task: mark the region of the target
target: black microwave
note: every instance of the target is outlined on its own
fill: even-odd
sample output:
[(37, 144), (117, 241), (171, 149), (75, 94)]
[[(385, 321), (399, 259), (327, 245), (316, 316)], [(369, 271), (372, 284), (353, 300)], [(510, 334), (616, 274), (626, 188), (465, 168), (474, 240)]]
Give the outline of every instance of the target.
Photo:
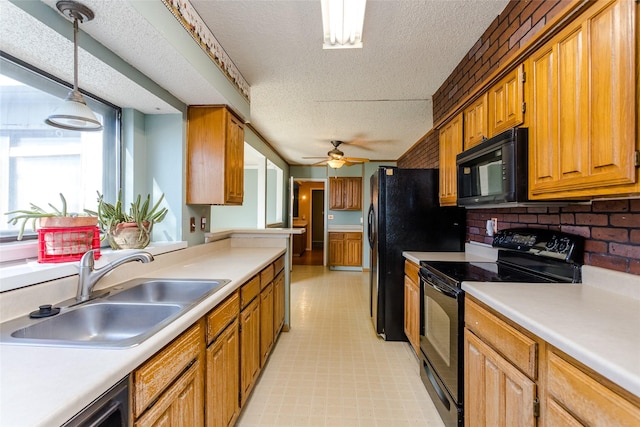
[(465, 206), (526, 202), (528, 198), (528, 135), (527, 128), (516, 127), (508, 130), (484, 141), (478, 145), (457, 155), (456, 159), (457, 167), (457, 179), (458, 205)]

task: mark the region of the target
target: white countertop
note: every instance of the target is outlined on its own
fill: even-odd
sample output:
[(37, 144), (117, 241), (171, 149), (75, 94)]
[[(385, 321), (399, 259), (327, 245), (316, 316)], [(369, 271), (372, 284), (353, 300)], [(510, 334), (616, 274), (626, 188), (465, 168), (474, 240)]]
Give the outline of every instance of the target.
[(639, 397), (640, 395), (640, 301), (629, 297), (584, 284), (540, 284), (463, 282), (462, 288), (468, 293), (549, 343)]
[[(231, 279), (230, 283), (184, 314), (178, 319), (139, 345), (128, 349), (106, 349), (42, 347), (0, 344), (0, 425), (13, 427), (28, 426), (45, 426), (60, 425), (77, 413), (119, 380), (128, 374), (206, 313), (262, 268), (286, 251), (280, 247), (237, 247), (211, 244), (200, 246), (216, 248), (204, 255), (199, 247), (196, 257), (184, 257), (185, 261), (172, 264), (159, 264), (150, 277), (194, 278), (207, 279)], [(150, 267), (158, 261), (145, 265)]]
[[(554, 284), (463, 282), (462, 289), (495, 310), (605, 377), (639, 397), (640, 395), (640, 299), (633, 297), (640, 294), (640, 276), (626, 274), (584, 265), (582, 269), (583, 284)], [(492, 250), (481, 246), (466, 244), (467, 252), (459, 253), (437, 252), (403, 252), (404, 257), (418, 263), (423, 260), (440, 261), (494, 261)]]
[(328, 227), (328, 232), (363, 232), (363, 226), (361, 225), (331, 225), (331, 223)]

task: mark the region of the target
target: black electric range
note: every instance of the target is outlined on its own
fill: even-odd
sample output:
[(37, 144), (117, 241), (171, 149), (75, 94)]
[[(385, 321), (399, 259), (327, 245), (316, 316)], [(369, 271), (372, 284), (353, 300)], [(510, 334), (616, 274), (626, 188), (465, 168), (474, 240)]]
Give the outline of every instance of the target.
[(422, 261), (420, 266), (433, 274), (437, 275), (451, 286), (460, 287), (463, 281), (493, 282), (518, 282), (541, 283), (547, 282), (576, 283), (581, 281), (580, 271), (583, 255), (584, 241), (582, 237), (554, 231), (539, 229), (509, 229), (497, 233), (494, 238), (493, 247), (498, 248), (498, 258), (496, 262)]
[(439, 413), (447, 427), (462, 427), (464, 423), (464, 355), (463, 342), (465, 293), (462, 289), (462, 282), (468, 281), (481, 282), (504, 282), (507, 287), (509, 282), (528, 283), (577, 283), (581, 281), (581, 268), (585, 240), (581, 237), (544, 229), (508, 229), (495, 234), (492, 246), (499, 250), (496, 262), (422, 261), (420, 271), (420, 347), (421, 377)]

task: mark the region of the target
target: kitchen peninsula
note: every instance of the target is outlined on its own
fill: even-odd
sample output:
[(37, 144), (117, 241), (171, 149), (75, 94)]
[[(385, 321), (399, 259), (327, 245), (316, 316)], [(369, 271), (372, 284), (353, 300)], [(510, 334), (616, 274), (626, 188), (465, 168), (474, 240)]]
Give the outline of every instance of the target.
[[(137, 346), (124, 349), (107, 349), (44, 347), (0, 344), (0, 355), (2, 362), (2, 374), (0, 378), (0, 425), (15, 426), (39, 426), (60, 425), (77, 413), (110, 387), (138, 367), (208, 313), (244, 284), (259, 275), (265, 266), (275, 265), (282, 259), (285, 278), (285, 330), (289, 325), (289, 280), (290, 264), (288, 254), (290, 237), (294, 230), (286, 229), (219, 231), (208, 236), (210, 243), (156, 255), (154, 262), (146, 264), (130, 263), (117, 268), (98, 284), (97, 291), (136, 277), (209, 279), (230, 279), (229, 283), (211, 295), (166, 327)], [(2, 321), (31, 311), (40, 304), (55, 303), (73, 297), (77, 281), (76, 275), (0, 294), (0, 309)]]

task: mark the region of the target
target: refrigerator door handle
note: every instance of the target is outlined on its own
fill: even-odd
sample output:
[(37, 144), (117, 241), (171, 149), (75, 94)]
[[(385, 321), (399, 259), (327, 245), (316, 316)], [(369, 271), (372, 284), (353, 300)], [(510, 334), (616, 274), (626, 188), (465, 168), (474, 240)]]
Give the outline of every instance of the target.
[(369, 244), (371, 249), (374, 249), (374, 245), (375, 239), (374, 234), (375, 232), (373, 223), (375, 219), (374, 212), (374, 208), (373, 204), (371, 204), (369, 209), (368, 216), (368, 236)]

